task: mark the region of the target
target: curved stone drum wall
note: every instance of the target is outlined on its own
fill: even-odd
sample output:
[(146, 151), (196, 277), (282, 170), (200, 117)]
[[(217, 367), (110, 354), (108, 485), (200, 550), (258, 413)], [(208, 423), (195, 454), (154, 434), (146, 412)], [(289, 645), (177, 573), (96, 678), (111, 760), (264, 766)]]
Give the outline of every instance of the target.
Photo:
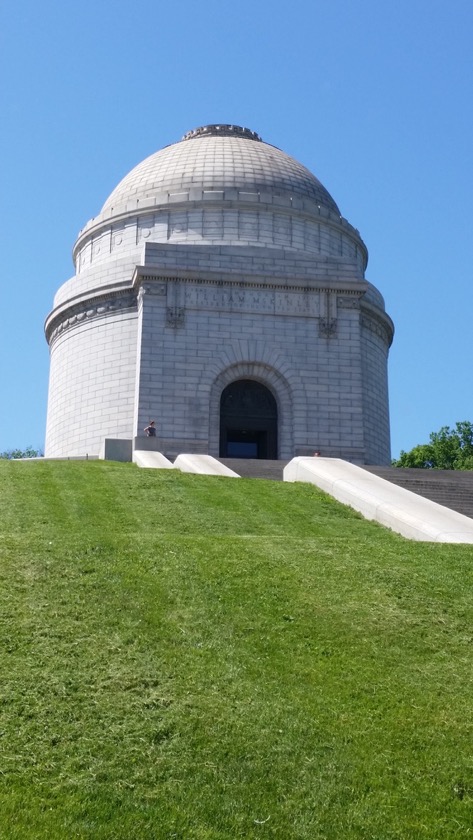
[(59, 289), (45, 327), (51, 353), (46, 453), (50, 456), (98, 454), (103, 437), (134, 438), (153, 416), (157, 422), (162, 450), (172, 455), (184, 450), (222, 454), (220, 399), (223, 389), (237, 379), (257, 380), (271, 392), (278, 407), (277, 458), (319, 451), (363, 463), (390, 462), (387, 384), (387, 353), (394, 332), (380, 293), (364, 279), (368, 251), (358, 233), (341, 215), (335, 202), (319, 181), (302, 165), (249, 130), (233, 126), (206, 126), (147, 158), (122, 180), (103, 206), (101, 213), (83, 228), (74, 247), (75, 276)]
[(91, 309), (79, 320), (63, 329), (50, 340), (51, 355), (46, 453), (64, 457), (75, 455), (98, 455), (103, 437), (131, 439), (133, 435), (136, 365), (137, 331), (137, 316), (135, 307), (119, 312), (92, 313)]

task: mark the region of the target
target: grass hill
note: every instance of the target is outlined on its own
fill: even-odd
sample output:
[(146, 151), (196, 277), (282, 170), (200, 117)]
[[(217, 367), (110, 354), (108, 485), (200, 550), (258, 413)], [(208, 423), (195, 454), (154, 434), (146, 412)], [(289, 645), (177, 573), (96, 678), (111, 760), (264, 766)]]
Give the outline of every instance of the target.
[(472, 689), (472, 547), (411, 543), (359, 517), (310, 486), (251, 480), (234, 480), (141, 470), (127, 463), (39, 462), (0, 462), (0, 512), (2, 675), (1, 693), (0, 836), (6, 840), (168, 840), (260, 840), (446, 840), (473, 836)]

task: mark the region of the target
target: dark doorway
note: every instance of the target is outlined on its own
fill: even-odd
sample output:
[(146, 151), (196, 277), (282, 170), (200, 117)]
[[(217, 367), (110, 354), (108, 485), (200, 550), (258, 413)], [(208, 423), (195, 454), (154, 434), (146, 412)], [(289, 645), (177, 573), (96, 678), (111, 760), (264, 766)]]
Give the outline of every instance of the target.
[(223, 390), (220, 403), (220, 457), (267, 459), (277, 459), (277, 407), (275, 399), (271, 392), (259, 382), (245, 379), (233, 382)]

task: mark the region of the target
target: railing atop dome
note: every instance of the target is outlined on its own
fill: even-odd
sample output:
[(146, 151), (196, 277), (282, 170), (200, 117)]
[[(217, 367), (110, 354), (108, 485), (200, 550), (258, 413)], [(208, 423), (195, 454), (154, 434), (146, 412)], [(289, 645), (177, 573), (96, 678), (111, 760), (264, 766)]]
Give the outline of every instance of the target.
[(237, 137), (262, 142), (262, 138), (255, 132), (245, 127), (227, 124), (213, 124), (199, 127), (188, 132), (183, 136), (182, 140), (188, 140), (205, 136), (220, 136)]

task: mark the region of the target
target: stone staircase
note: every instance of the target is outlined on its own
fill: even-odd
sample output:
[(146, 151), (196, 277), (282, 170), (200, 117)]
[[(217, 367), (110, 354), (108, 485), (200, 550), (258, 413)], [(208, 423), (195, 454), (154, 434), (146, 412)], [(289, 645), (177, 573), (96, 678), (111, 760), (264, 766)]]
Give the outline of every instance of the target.
[[(366, 470), (395, 484), (467, 516), (473, 519), (473, 471), (430, 470), (376, 466), (363, 466)], [(243, 477), (273, 480), (283, 480), (283, 470), (289, 461), (282, 460), (245, 459), (231, 458), (219, 458), (220, 461)]]
[(218, 460), (223, 464), (236, 472), (241, 476), (247, 478), (258, 478), (283, 481), (283, 470), (289, 461), (285, 460), (244, 459), (236, 458), (219, 458)]
[[(377, 466), (364, 466), (363, 468), (371, 473), (428, 499), (467, 516), (473, 519), (473, 471), (431, 470)], [(283, 460), (274, 460), (227, 458), (220, 458), (219, 461), (243, 477), (283, 481), (283, 470), (289, 461)]]
[(431, 470), (375, 466), (363, 466), (364, 469), (395, 484), (467, 516), (473, 519), (473, 471), (441, 470)]

